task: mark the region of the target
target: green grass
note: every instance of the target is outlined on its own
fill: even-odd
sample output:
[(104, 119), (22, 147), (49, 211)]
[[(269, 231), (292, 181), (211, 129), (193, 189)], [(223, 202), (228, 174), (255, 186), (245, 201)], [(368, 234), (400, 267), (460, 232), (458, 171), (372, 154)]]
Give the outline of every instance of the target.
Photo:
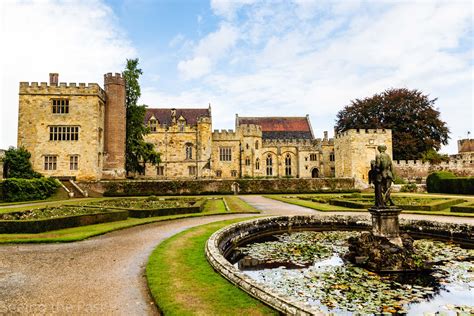
[(227, 212), (227, 210), (224, 203), (222, 198), (219, 198), (215, 199), (209, 199), (204, 206), (204, 208), (203, 212), (210, 212), (214, 211), (223, 213)]
[[(265, 195), (265, 197), (280, 201), (287, 203), (301, 206), (324, 212), (338, 212), (342, 211), (351, 212), (366, 212), (366, 209), (355, 209), (344, 207), (315, 202), (307, 200), (303, 200), (296, 198), (285, 198), (289, 195)], [(438, 211), (408, 210), (403, 210), (402, 213), (417, 214), (431, 215), (452, 216), (457, 217), (461, 216), (468, 217), (474, 217), (474, 213), (451, 212), (449, 207), (448, 208)], [(299, 195), (290, 195), (295, 197), (300, 196), (306, 196), (301, 194)], [(400, 194), (400, 196), (406, 196), (406, 194)], [(315, 196), (318, 194), (311, 194), (311, 196)], [(394, 195), (398, 196), (399, 194)]]
[(149, 259), (146, 269), (146, 274), (149, 288), (155, 301), (164, 315), (278, 315), (278, 313), (252, 297), (230, 283), (216, 272), (212, 268), (206, 260), (204, 252), (205, 243), (212, 233), (225, 226), (243, 220), (231, 220), (204, 225), (187, 230), (166, 240), (155, 249)]
[[(114, 222), (91, 225), (64, 229), (34, 234), (0, 234), (0, 243), (41, 243), (64, 242), (69, 242), (78, 241), (95, 236), (104, 234), (112, 231), (150, 223), (190, 217), (208, 216), (213, 215), (239, 213), (258, 212), (250, 206), (245, 207), (247, 204), (236, 197), (226, 197), (226, 201), (238, 200), (239, 202), (229, 203), (230, 212), (226, 210), (222, 198), (215, 200), (209, 200), (214, 202), (210, 206), (206, 205), (202, 213), (185, 214), (145, 218), (128, 218), (127, 220)], [(24, 207), (8, 209), (9, 212), (21, 210), (33, 209), (30, 205), (29, 207)], [(34, 206), (36, 208), (45, 207), (44, 202)], [(86, 201), (83, 200), (78, 202), (74, 201), (74, 204), (80, 204)], [(70, 205), (70, 200), (61, 203)]]

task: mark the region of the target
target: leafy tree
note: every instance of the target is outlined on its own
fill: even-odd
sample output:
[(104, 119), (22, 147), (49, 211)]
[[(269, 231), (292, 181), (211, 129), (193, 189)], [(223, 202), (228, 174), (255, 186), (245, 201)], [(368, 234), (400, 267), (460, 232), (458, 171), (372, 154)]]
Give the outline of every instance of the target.
[(160, 154), (155, 151), (153, 144), (144, 141), (143, 136), (149, 133), (149, 129), (145, 126), (144, 122), (146, 111), (146, 105), (136, 105), (141, 94), (140, 86), (138, 80), (143, 71), (138, 67), (139, 59), (127, 59), (126, 64), (126, 68), (123, 73), (126, 83), (126, 170), (127, 174), (135, 172), (143, 174), (145, 170), (145, 165), (148, 161), (154, 165), (160, 163)]
[(429, 100), (428, 95), (424, 95), (419, 90), (399, 89), (389, 89), (383, 92), (361, 100), (357, 98), (337, 114), (335, 132), (341, 132), (348, 129), (367, 129), (384, 128), (392, 130), (393, 144), (393, 155), (395, 160), (410, 159), (419, 159), (422, 155), (430, 150), (439, 150), (442, 145), (447, 145), (449, 130), (445, 122), (441, 121), (439, 117), (440, 112), (433, 107), (437, 99)]
[(27, 150), (22, 147), (18, 148), (11, 147), (5, 151), (5, 155), (2, 160), (3, 161), (4, 175), (5, 178), (25, 178), (23, 179), (39, 178), (43, 176), (32, 169), (32, 165), (30, 161), (31, 155)]
[(422, 154), (421, 158), (423, 162), (428, 162), (432, 164), (439, 164), (443, 162), (449, 162), (449, 156), (445, 154), (441, 154), (436, 151), (433, 149), (429, 149), (429, 150)]

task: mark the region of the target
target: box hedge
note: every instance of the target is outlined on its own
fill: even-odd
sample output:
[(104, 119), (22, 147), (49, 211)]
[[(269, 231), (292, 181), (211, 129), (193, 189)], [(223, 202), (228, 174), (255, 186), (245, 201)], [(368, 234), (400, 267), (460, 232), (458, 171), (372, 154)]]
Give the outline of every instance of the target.
[(24, 179), (10, 178), (6, 179), (2, 182), (0, 187), (2, 191), (1, 195), (4, 201), (11, 202), (33, 200), (38, 200), (45, 199), (49, 197), (54, 194), (60, 185), (56, 179), (42, 177), (44, 178)]
[(474, 177), (457, 177), (453, 174), (449, 172), (436, 172), (429, 175), (426, 181), (428, 193), (439, 193), (462, 194), (474, 194)]

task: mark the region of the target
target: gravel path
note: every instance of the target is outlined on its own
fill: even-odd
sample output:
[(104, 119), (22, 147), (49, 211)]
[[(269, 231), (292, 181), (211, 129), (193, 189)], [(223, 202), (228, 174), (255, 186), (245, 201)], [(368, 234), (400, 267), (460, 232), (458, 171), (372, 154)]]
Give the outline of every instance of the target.
[[(80, 314), (121, 315), (153, 315), (158, 313), (147, 290), (144, 267), (151, 252), (162, 240), (188, 228), (226, 219), (250, 217), (255, 215), (235, 214), (183, 219), (179, 220), (154, 223), (118, 231), (79, 242), (60, 244), (0, 245), (0, 314), (63, 314), (76, 315)], [(330, 214), (257, 196), (246, 196), (241, 198), (267, 215)], [(473, 223), (474, 219), (436, 217), (435, 220), (469, 222)], [(424, 215), (404, 215), (404, 217), (417, 218), (434, 218)]]

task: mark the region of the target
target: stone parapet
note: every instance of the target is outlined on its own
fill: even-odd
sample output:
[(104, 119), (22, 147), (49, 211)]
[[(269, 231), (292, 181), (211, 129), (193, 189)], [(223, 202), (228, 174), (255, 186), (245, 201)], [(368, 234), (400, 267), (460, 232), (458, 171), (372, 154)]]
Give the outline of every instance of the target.
[(105, 102), (105, 91), (96, 83), (69, 83), (61, 82), (58, 86), (54, 85), (50, 85), (46, 82), (40, 82), (42, 83), (34, 82), (20, 82), (19, 89), (19, 95), (56, 95), (60, 96), (63, 95), (88, 96), (92, 95), (95, 96), (99, 96)]

